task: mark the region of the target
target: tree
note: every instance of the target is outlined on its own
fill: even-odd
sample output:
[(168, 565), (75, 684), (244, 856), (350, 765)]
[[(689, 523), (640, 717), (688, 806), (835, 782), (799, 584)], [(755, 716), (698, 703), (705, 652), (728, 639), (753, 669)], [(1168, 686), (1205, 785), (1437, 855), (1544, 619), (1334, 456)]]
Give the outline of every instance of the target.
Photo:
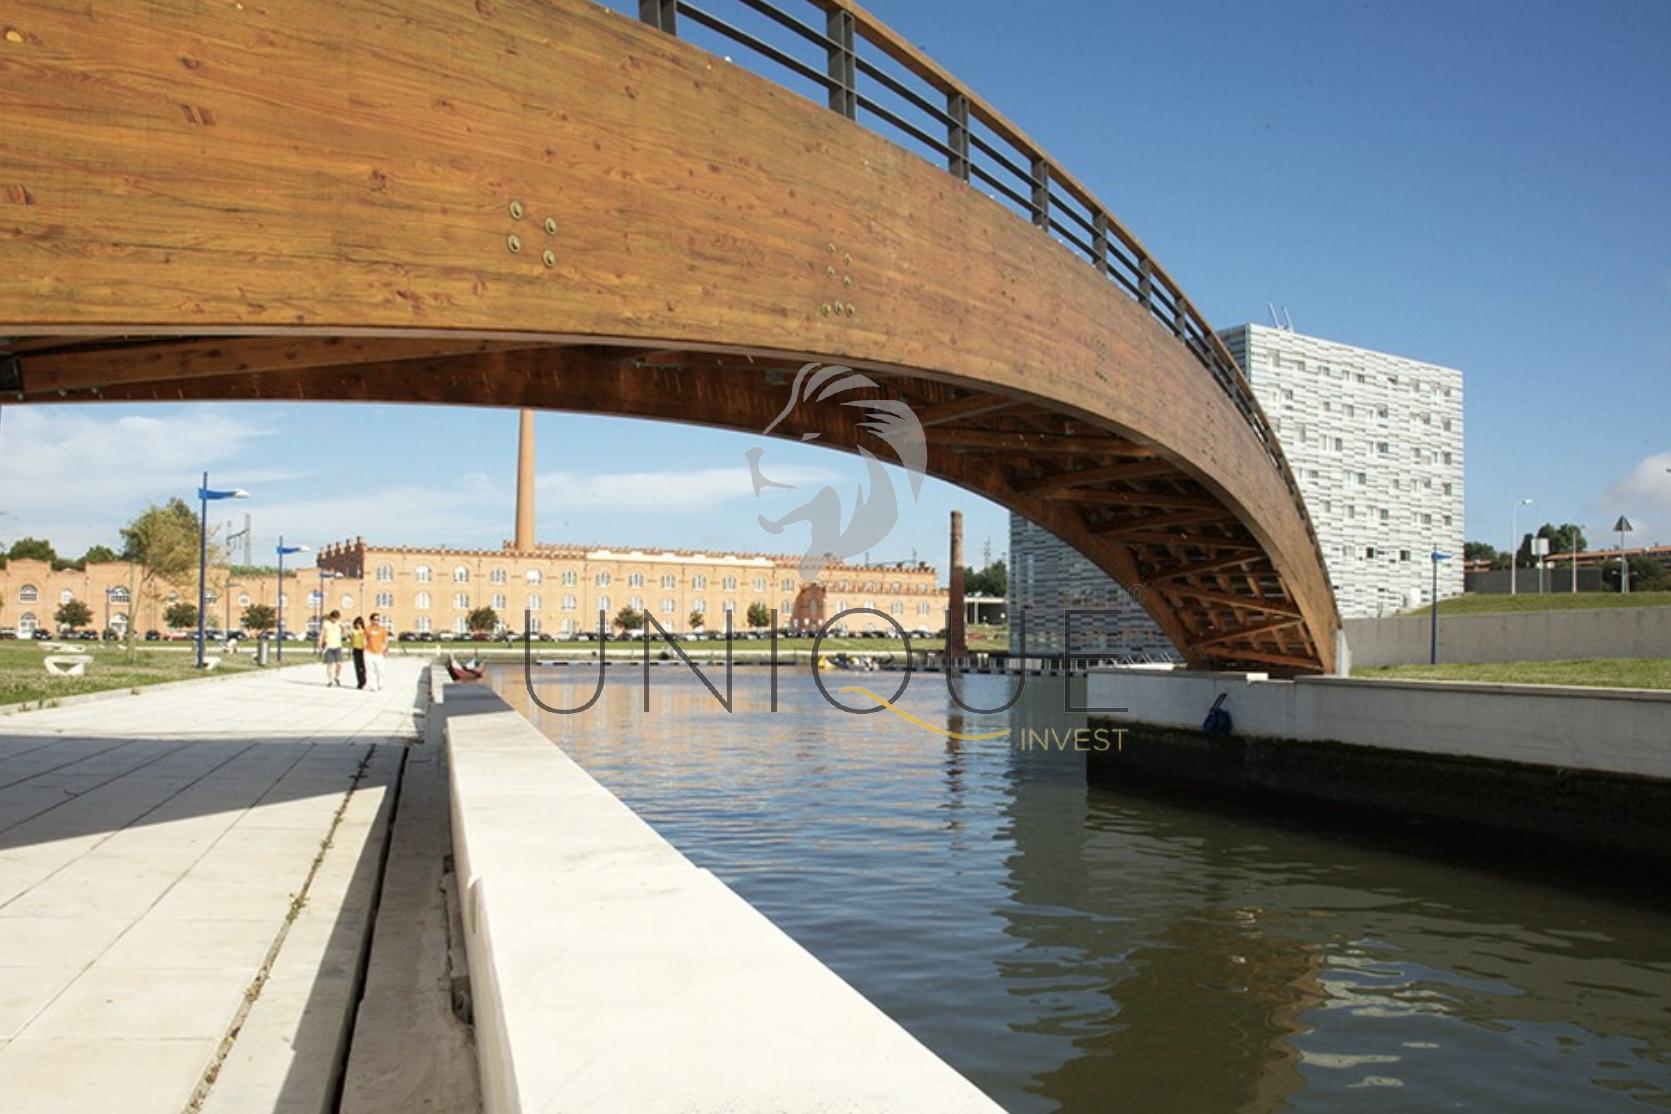
[(755, 601), (749, 605), (746, 614), (746, 620), (750, 628), (759, 629), (767, 627), (771, 620), (770, 612), (767, 606), (762, 601)]
[(114, 550), (101, 544), (95, 544), (89, 548), (80, 560), (81, 565), (115, 562), (119, 556)]
[(964, 571), (964, 587), (966, 595), (980, 595), (1002, 597), (1007, 596), (1007, 567), (1003, 558), (990, 563), (979, 571), (966, 567)]
[[(1630, 586), (1632, 592), (1671, 590), (1671, 570), (1653, 559), (1642, 555), (1634, 555), (1629, 558)], [(1603, 581), (1607, 588), (1616, 592), (1621, 589), (1619, 560), (1615, 558), (1605, 563), (1603, 570)]]
[(704, 629), (705, 625), (705, 621), (703, 612), (696, 610), (692, 610), (688, 617), (688, 625), (693, 630)]
[[(175, 498), (162, 506), (152, 505), (121, 530), (124, 558), (132, 562), (138, 582), (131, 594), (136, 606), (141, 596), (153, 593), (163, 583), (184, 585), (196, 569), (198, 560), (199, 526), (197, 516), (183, 500)], [(133, 648), (138, 624), (130, 623), (128, 628), (129, 650)]]
[(78, 600), (73, 599), (59, 606), (53, 617), (59, 627), (75, 630), (91, 624), (93, 617), (92, 611), (87, 604)]
[(1557, 527), (1545, 522), (1534, 534), (1525, 535), (1516, 554), (1516, 566), (1523, 568), (1536, 568), (1537, 560), (1531, 553), (1532, 538), (1548, 539), (1550, 555), (1566, 553), (1581, 552), (1587, 548), (1587, 541), (1581, 527), (1571, 523), (1564, 523)]
[(467, 628), (473, 632), (491, 632), (498, 627), (500, 620), (495, 610), (491, 607), (484, 606), (475, 609), (469, 613), (466, 622)]
[(164, 613), (164, 621), (172, 629), (183, 629), (196, 626), (198, 621), (198, 611), (196, 605), (185, 601), (178, 601), (168, 606)]
[(274, 629), (277, 621), (274, 608), (265, 604), (250, 604), (244, 611), (241, 617), (241, 624), (246, 629), (262, 633)]
[(1463, 549), (1463, 556), (1465, 561), (1479, 561), (1494, 562), (1499, 556), (1498, 552), (1492, 544), (1475, 541), (1465, 541)]
[(50, 541), (32, 537), (23, 537), (14, 542), (7, 554), (9, 560), (32, 559), (54, 562), (59, 559)]
[(644, 621), (640, 612), (628, 605), (623, 605), (614, 617), (613, 622), (614, 627), (624, 632), (629, 630), (642, 629)]

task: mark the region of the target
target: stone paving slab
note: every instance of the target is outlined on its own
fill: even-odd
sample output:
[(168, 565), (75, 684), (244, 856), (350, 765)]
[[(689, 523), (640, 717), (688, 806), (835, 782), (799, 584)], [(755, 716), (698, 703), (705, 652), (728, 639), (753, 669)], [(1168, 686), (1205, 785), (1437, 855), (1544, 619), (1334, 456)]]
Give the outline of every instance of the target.
[[(299, 970), (275, 996), (308, 996), (308, 939), (284, 935), (294, 900), (312, 878), (363, 873), (364, 828), (375, 820), (401, 745), (417, 737), (413, 711), (422, 665), (395, 659), (382, 693), (324, 687), (322, 667), (311, 666), (178, 686), (156, 693), (23, 713), (0, 721), (0, 1106), (7, 1110), (178, 1114), (188, 1106), (268, 960)], [(351, 812), (352, 834), (314, 867), (359, 774), (377, 769), (377, 791)], [(332, 922), (349, 891), (329, 884), (308, 892), (315, 918)], [(319, 978), (341, 982), (341, 971), (319, 967)]]

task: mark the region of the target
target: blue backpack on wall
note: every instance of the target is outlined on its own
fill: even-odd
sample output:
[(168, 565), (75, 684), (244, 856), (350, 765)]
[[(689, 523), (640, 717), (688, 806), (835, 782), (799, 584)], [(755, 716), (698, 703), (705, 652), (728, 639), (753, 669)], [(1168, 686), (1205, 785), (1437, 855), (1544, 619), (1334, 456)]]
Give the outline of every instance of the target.
[(1210, 736), (1229, 735), (1232, 729), (1232, 718), (1229, 712), (1222, 707), (1228, 694), (1221, 693), (1216, 699), (1204, 720), (1202, 729), (1204, 733)]

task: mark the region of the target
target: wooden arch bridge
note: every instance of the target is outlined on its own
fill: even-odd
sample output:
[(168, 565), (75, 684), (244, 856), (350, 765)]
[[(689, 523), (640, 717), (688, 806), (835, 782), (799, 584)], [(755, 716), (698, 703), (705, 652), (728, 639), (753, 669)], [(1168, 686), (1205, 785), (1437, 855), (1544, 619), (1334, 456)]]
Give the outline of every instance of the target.
[[(1132, 591), (1193, 665), (1305, 672), (1333, 669), (1338, 616), (1317, 541), (1275, 436), (1232, 357), (1168, 273), (1080, 182), (948, 73), (848, 0), (645, 0), (631, 13), (572, 0), (12, 0), (0, 16), (0, 401), (33, 402), (245, 399), (397, 401), (590, 411), (763, 432), (785, 406), (797, 367), (809, 360), (852, 365), (913, 409), (926, 430), (927, 470), (1041, 523)], [(852, 449), (864, 434), (854, 409), (822, 407), (772, 432)]]

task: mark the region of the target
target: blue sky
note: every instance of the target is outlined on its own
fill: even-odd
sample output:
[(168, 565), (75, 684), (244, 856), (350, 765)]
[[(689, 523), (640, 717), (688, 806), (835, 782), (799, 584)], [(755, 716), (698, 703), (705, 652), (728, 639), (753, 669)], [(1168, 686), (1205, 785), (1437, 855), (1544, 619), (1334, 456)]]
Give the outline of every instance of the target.
[[(1091, 187), (1145, 241), (1217, 326), (1266, 319), (1266, 302), (1287, 306), (1299, 330), (1461, 368), (1466, 373), (1467, 537), (1507, 544), (1509, 503), (1523, 496), (1537, 501), (1527, 519), (1607, 524), (1627, 512), (1642, 529), (1633, 541), (1671, 541), (1671, 2), (1418, 2), (1024, 3), (972, 0), (956, 5), (873, 0), (868, 6), (1015, 120)], [(47, 533), (67, 552), (114, 538), (116, 527), (149, 501), (190, 492), (200, 468), (252, 489), (258, 548), (269, 552), (278, 532), (313, 545), (357, 532), (386, 543), (495, 545), (510, 532), (515, 415), (491, 411), (312, 404), (7, 409), (0, 436), (0, 539)], [(792, 550), (758, 528), (743, 455), (756, 439), (674, 426), (553, 414), (539, 418), (542, 540)], [(873, 558), (943, 560), (945, 511), (963, 507), (972, 559), (1007, 544), (1007, 516), (979, 498), (930, 481), (916, 510)], [(768, 464), (851, 491), (862, 474), (850, 457), (774, 442)]]

